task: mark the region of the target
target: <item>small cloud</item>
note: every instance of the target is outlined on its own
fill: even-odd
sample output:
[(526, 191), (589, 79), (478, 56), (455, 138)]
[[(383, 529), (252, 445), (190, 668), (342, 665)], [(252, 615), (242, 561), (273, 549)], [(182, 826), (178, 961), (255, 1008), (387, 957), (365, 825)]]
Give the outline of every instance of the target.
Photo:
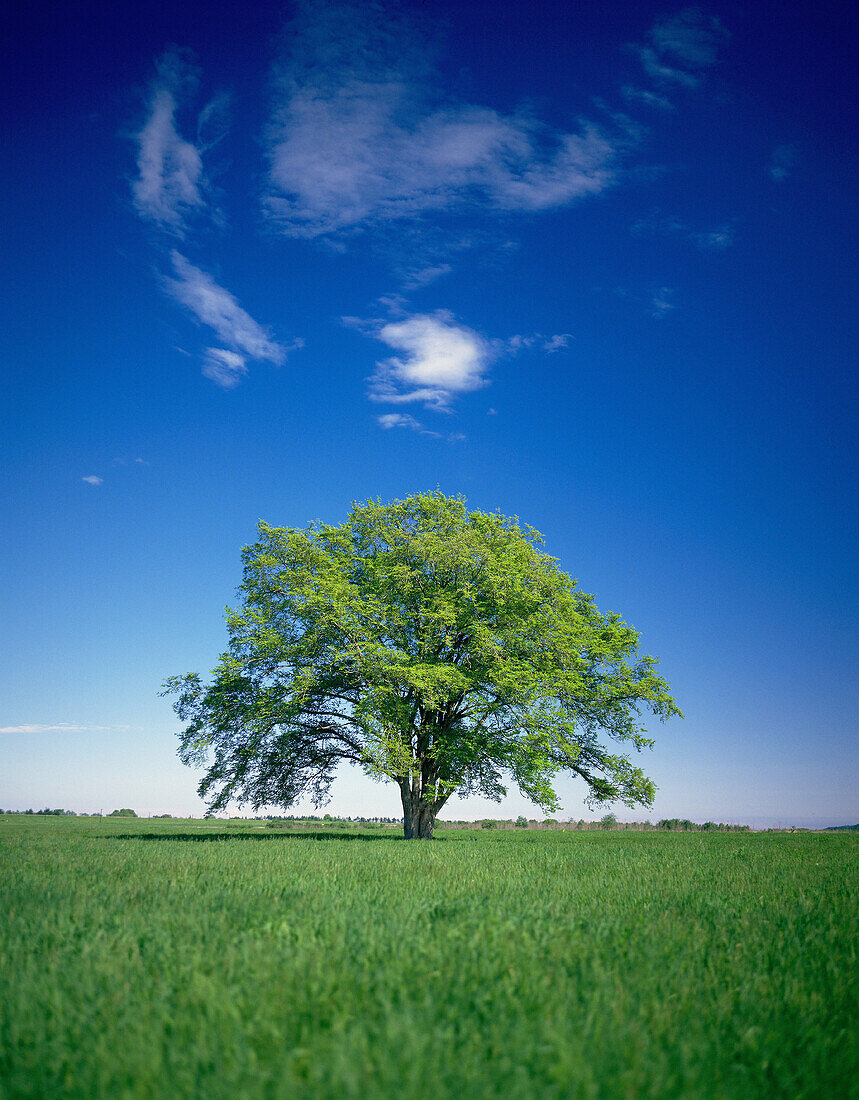
[(622, 94), (626, 99), (643, 103), (648, 106), (656, 108), (660, 110), (674, 110), (674, 105), (668, 98), (662, 95), (630, 85), (626, 85), (621, 88)]
[(490, 407), (487, 411), (487, 415), (492, 416), (494, 416), (499, 415), (497, 411), (494, 407)]
[(797, 159), (797, 149), (795, 145), (782, 145), (776, 147), (772, 152), (769, 163), (769, 172), (772, 179), (778, 183), (783, 182), (789, 175)]
[(17, 733), (32, 734), (58, 732), (94, 732), (112, 730), (123, 731), (130, 727), (122, 726), (80, 725), (68, 723), (60, 723), (58, 724), (26, 724), (0, 727), (0, 734), (7, 733)]
[(447, 411), (454, 396), (480, 388), (489, 383), (485, 373), (493, 356), (493, 345), (474, 331), (456, 322), (448, 311), (438, 311), (431, 315), (416, 315), (374, 326), (368, 332), (376, 338), (401, 354), (377, 362), (377, 368), (371, 379), (370, 399), (377, 402), (394, 403), (418, 402), (440, 411)]
[(467, 434), (460, 432), (448, 433), (446, 438), (449, 443), (467, 442)]
[(515, 355), (520, 351), (536, 348), (550, 354), (568, 346), (573, 337), (570, 333), (555, 334), (548, 336), (538, 333), (527, 335), (515, 334), (503, 342), (503, 348), (509, 353)]
[(388, 413), (377, 416), (377, 421), (383, 429), (388, 430), (396, 428), (401, 428), (411, 430), (423, 434), (438, 436), (438, 433), (428, 430), (422, 423), (412, 416), (408, 414), (398, 413)]
[(132, 185), (133, 200), (139, 216), (182, 237), (188, 216), (205, 208), (210, 188), (203, 171), (202, 154), (224, 135), (226, 127), (226, 96), (220, 95), (204, 108), (197, 123), (198, 144), (181, 137), (176, 122), (177, 112), (195, 92), (198, 84), (198, 74), (190, 53), (171, 47), (156, 62), (157, 74), (150, 91), (147, 120), (136, 136), (138, 148), (137, 162), (138, 176)]
[(669, 56), (689, 69), (697, 70), (712, 66), (717, 60), (720, 49), (726, 45), (730, 37), (729, 33), (717, 17), (705, 15), (699, 7), (688, 7), (675, 16), (659, 19), (651, 29), (648, 36), (659, 54)]
[(187, 308), (198, 320), (213, 330), (219, 338), (234, 349), (208, 348), (205, 353), (203, 374), (225, 388), (233, 388), (247, 372), (245, 357), (278, 365), (284, 362), (289, 351), (302, 346), (303, 342), (297, 339), (288, 347), (279, 343), (241, 307), (233, 295), (215, 282), (209, 274), (194, 266), (175, 249), (170, 256), (178, 279), (166, 278), (163, 285), (168, 294)]
[(690, 238), (701, 249), (707, 251), (721, 251), (735, 244), (735, 231), (733, 225), (726, 225), (707, 232), (696, 232), (691, 234)]
[(650, 303), (651, 309), (651, 314), (654, 318), (661, 319), (677, 307), (673, 300), (675, 292), (672, 288), (664, 287), (656, 291), (652, 298)]
[(223, 388), (228, 389), (235, 388), (247, 373), (246, 361), (241, 355), (225, 349), (217, 348), (207, 348), (204, 354), (204, 364), (202, 368), (202, 374)]
[(418, 289), (427, 285), (435, 281), (439, 278), (451, 272), (452, 268), (450, 264), (446, 263), (411, 271), (406, 277), (404, 283), (405, 289)]
[[(690, 89), (699, 86), (704, 71), (716, 63), (720, 50), (727, 44), (730, 34), (716, 17), (706, 15), (699, 7), (689, 7), (675, 15), (657, 20), (648, 33), (649, 45), (632, 44), (630, 48), (639, 56), (645, 74), (658, 85), (672, 84)], [(641, 98), (636, 89), (630, 88), (628, 98)], [(671, 105), (652, 102), (656, 106)]]
[(103, 478), (95, 475), (90, 475), (82, 477), (82, 481), (91, 485), (96, 486), (103, 484)]
[(639, 56), (646, 75), (659, 84), (674, 83), (687, 88), (694, 88), (701, 82), (699, 77), (663, 62), (652, 48), (644, 46), (634, 47)]
[(149, 466), (150, 464), (149, 462), (140, 457), (134, 459), (135, 463), (140, 465)]
[(633, 224), (631, 228), (632, 235), (642, 237), (653, 235), (672, 235), (695, 244), (700, 249), (706, 251), (721, 251), (734, 244), (736, 235), (733, 223), (726, 223), (711, 230), (694, 230), (674, 215), (661, 215), (659, 211), (655, 211)]

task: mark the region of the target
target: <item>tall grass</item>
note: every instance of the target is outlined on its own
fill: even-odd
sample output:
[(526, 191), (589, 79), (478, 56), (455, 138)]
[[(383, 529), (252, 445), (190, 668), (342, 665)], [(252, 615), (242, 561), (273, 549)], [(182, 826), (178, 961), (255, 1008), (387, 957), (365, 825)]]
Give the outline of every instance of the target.
[(446, 830), (434, 843), (404, 841), (388, 832), (266, 831), (254, 823), (112, 821), (0, 818), (0, 1096), (83, 1098), (388, 1098), (610, 1099), (859, 1097), (857, 1045), (857, 837), (847, 834), (749, 835)]

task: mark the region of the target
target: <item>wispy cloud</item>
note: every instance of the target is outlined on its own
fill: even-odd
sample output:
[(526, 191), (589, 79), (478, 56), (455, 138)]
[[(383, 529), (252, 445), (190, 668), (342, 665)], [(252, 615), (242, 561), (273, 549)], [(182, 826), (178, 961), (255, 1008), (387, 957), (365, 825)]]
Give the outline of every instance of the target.
[(661, 319), (676, 308), (674, 300), (675, 291), (671, 288), (665, 287), (661, 287), (653, 295), (650, 302), (651, 314), (655, 319)]
[(93, 486), (97, 486), (103, 484), (103, 478), (96, 475), (89, 475), (81, 478), (82, 481)]
[(17, 733), (32, 734), (56, 732), (93, 732), (113, 730), (118, 731), (129, 730), (129, 726), (81, 725), (69, 723), (49, 724), (28, 724), (4, 726), (0, 727), (0, 734)]
[[(729, 33), (717, 17), (705, 14), (700, 7), (689, 7), (672, 16), (661, 18), (651, 27), (647, 35), (648, 43), (634, 43), (629, 47), (638, 55), (644, 72), (654, 83), (663, 87), (695, 88), (700, 84), (705, 70), (717, 62), (720, 50), (726, 45), (730, 37)], [(629, 98), (638, 98), (646, 103), (648, 94), (629, 86), (622, 91)], [(657, 96), (650, 101), (654, 106), (671, 107), (670, 101), (663, 96)]]
[(666, 97), (657, 93), (630, 85), (624, 85), (621, 89), (622, 95), (628, 100), (643, 103), (648, 106), (657, 108), (661, 110), (674, 110), (674, 104)]
[(208, 273), (193, 265), (177, 251), (173, 250), (171, 257), (176, 278), (165, 278), (164, 285), (168, 294), (187, 308), (202, 323), (212, 329), (219, 339), (228, 345), (228, 349), (211, 347), (206, 349), (203, 370), (203, 374), (225, 388), (233, 388), (247, 372), (246, 358), (278, 364), (284, 363), (288, 351), (300, 346), (302, 341), (295, 341), (288, 347), (275, 341), (268, 332), (245, 311), (230, 292), (218, 285)]
[(773, 150), (769, 163), (769, 172), (772, 179), (778, 183), (783, 182), (790, 174), (795, 164), (797, 157), (797, 150), (795, 145), (780, 145)]
[(179, 236), (183, 235), (187, 217), (206, 208), (210, 187), (203, 170), (202, 154), (223, 136), (227, 126), (228, 98), (221, 93), (204, 107), (198, 118), (196, 143), (181, 137), (177, 125), (177, 113), (195, 93), (198, 82), (197, 73), (188, 53), (171, 47), (156, 63), (157, 74), (149, 95), (146, 121), (136, 136), (138, 148), (137, 163), (138, 175), (132, 186), (133, 199), (138, 212), (142, 217)]
[(247, 373), (246, 360), (239, 354), (226, 349), (210, 347), (205, 350), (202, 371), (203, 375), (225, 389), (235, 388)]
[(526, 349), (538, 349), (550, 354), (567, 347), (573, 338), (571, 333), (554, 334), (549, 336), (539, 333), (534, 333), (529, 335), (523, 335), (517, 334), (504, 341), (505, 350), (513, 354)]
[(649, 37), (655, 49), (663, 56), (668, 55), (689, 69), (698, 70), (711, 66), (716, 62), (720, 50), (728, 41), (729, 33), (717, 17), (707, 15), (698, 7), (689, 7), (675, 15), (658, 20), (650, 30)]
[(377, 416), (377, 421), (382, 428), (388, 430), (396, 428), (401, 428), (411, 430), (423, 434), (438, 436), (439, 433), (430, 431), (425, 425), (409, 414), (399, 413), (388, 413)]
[(364, 330), (400, 354), (378, 362), (370, 383), (369, 395), (372, 401), (397, 404), (420, 403), (440, 411), (447, 411), (455, 396), (481, 388), (487, 384), (487, 370), (496, 352), (493, 344), (473, 330), (455, 321), (453, 315), (446, 311), (438, 311), (432, 314), (418, 314), (399, 320), (368, 326)]
[(418, 289), (428, 285), (452, 271), (452, 265), (444, 263), (412, 270), (406, 276), (403, 285), (406, 290)]
[(439, 89), (420, 46), (406, 27), (393, 28), (387, 14), (375, 7), (306, 4), (293, 29), (291, 54), (278, 75), (279, 101), (268, 132), (269, 184), (264, 202), (267, 213), (287, 236), (310, 238), (372, 223), (476, 206), (507, 211), (541, 211), (601, 192), (615, 181), (617, 159), (628, 137), (610, 137), (592, 122), (581, 121), (574, 132), (557, 132), (525, 111), (507, 116), (485, 106), (449, 102)]
[(646, 217), (635, 222), (631, 228), (633, 235), (639, 237), (654, 235), (662, 235), (675, 236), (694, 244), (703, 251), (722, 251), (735, 243), (736, 233), (734, 224), (729, 222), (708, 230), (697, 230), (690, 227), (679, 218), (672, 215), (662, 215), (657, 210)]

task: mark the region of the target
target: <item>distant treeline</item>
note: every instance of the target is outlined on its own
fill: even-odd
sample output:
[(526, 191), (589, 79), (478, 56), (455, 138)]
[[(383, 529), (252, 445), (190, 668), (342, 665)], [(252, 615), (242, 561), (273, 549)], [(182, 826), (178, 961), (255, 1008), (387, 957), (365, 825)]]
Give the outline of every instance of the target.
[[(89, 814), (83, 813), (79, 814), (72, 810), (59, 808), (55, 809), (46, 808), (39, 810), (28, 809), (24, 810), (5, 810), (0, 807), (0, 814), (16, 814), (46, 816), (95, 817), (107, 816), (112, 817), (138, 817), (137, 813), (131, 808), (116, 809), (105, 815), (98, 813)], [(171, 819), (172, 815), (167, 813), (159, 815), (152, 815), (152, 819)]]
[(333, 816), (329, 814), (320, 815), (274, 815), (270, 814), (260, 818), (252, 818), (248, 820), (266, 820), (299, 823), (340, 823), (363, 824), (379, 824), (402, 825), (404, 820), (401, 818), (379, 816), (365, 817), (347, 817)]
[[(662, 819), (654, 824), (650, 822), (621, 822), (610, 812), (598, 821), (546, 819), (527, 819), (523, 816), (513, 819), (485, 819), (478, 821), (439, 820), (436, 824), (440, 828), (479, 829), (552, 829), (575, 830), (694, 831), (749, 832), (751, 826), (709, 821), (700, 824), (687, 819)], [(374, 816), (292, 815), (270, 815), (230, 818), (234, 821), (253, 821), (299, 825), (360, 826), (402, 826), (404, 820), (400, 817)], [(116, 809), (107, 814), (78, 814), (73, 810), (45, 808), (41, 810), (0, 810), (0, 814), (17, 814), (47, 816), (94, 817), (139, 817), (131, 808)], [(151, 815), (151, 820), (172, 820), (173, 814)], [(830, 827), (827, 831), (851, 829), (859, 829), (859, 825)]]
[(481, 821), (455, 821), (447, 820), (437, 822), (438, 827), (457, 828), (509, 829), (513, 828), (524, 829), (591, 830), (676, 831), (711, 831), (734, 832), (750, 831), (750, 826), (709, 821), (704, 823), (696, 823), (686, 819), (663, 819), (654, 824), (648, 821), (640, 822), (619, 822), (613, 814), (608, 814), (598, 821), (590, 821), (570, 819), (563, 821), (554, 818), (542, 819), (527, 819), (523, 816), (514, 819), (485, 819)]
[(54, 809), (46, 808), (39, 810), (28, 809), (26, 810), (5, 810), (0, 807), (0, 814), (17, 814), (49, 816), (89, 816), (84, 814), (78, 815), (75, 811), (63, 809)]
[[(479, 829), (554, 829), (599, 830), (614, 829), (618, 830), (709, 831), (735, 832), (750, 831), (750, 826), (709, 821), (698, 823), (685, 819), (663, 819), (654, 824), (650, 822), (619, 822), (614, 814), (607, 814), (599, 821), (544, 819), (526, 819), (523, 815), (515, 819), (451, 820), (440, 820), (436, 822), (438, 828)], [(377, 816), (373, 817), (345, 817), (326, 815), (268, 815), (258, 818), (235, 818), (231, 820), (258, 820), (267, 822), (300, 825), (318, 824), (345, 827), (351, 825), (402, 825), (402, 818)]]

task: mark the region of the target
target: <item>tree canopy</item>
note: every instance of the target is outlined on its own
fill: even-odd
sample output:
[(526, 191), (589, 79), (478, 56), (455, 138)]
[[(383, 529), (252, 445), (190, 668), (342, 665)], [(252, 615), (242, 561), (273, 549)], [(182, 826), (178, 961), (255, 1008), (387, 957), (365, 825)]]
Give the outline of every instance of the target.
[(287, 807), (306, 794), (322, 805), (341, 762), (350, 760), (374, 778), (396, 782), (401, 793), (406, 837), (431, 837), (436, 816), (453, 792), (502, 798), (510, 782), (545, 811), (559, 807), (552, 780), (561, 772), (574, 773), (587, 783), (589, 803), (651, 804), (656, 787), (623, 751), (610, 751), (601, 738), (638, 750), (651, 745), (642, 716), (645, 710), (663, 720), (681, 714), (651, 657), (638, 655), (638, 633), (614, 613), (603, 614), (541, 548), (541, 535), (512, 517), (467, 510), (465, 501), (436, 491), (393, 502), (356, 504), (342, 525), (311, 524), (307, 529), (276, 528), (260, 522), (258, 540), (244, 549), (240, 607), (228, 614), (229, 643), (208, 684), (192, 673), (167, 680), (164, 692), (176, 692), (175, 710), (184, 723), (179, 751), (183, 762), (207, 767), (198, 789), (212, 813), (236, 802)]

